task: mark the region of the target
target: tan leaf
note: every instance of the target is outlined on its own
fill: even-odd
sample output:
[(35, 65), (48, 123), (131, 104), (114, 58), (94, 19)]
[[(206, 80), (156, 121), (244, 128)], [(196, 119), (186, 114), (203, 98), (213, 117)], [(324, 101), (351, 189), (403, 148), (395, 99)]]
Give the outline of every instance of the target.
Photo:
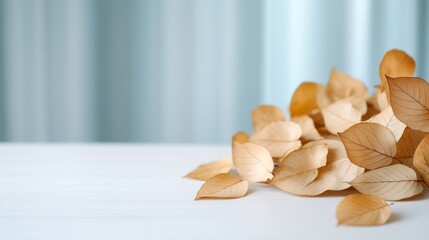
[(290, 112), (292, 117), (303, 115), (308, 115), (313, 109), (317, 109), (319, 106), (319, 101), (321, 105), (322, 104), (326, 104), (325, 102), (329, 100), (325, 94), (325, 90), (323, 86), (319, 84), (311, 82), (303, 82), (295, 91), (292, 97), (290, 105)]
[(366, 100), (365, 98), (357, 97), (349, 97), (341, 100), (344, 101), (350, 102), (355, 109), (359, 110), (362, 116), (365, 115), (368, 109)]
[(327, 145), (323, 144), (319, 144), (306, 148), (297, 150), (290, 153), (282, 162), (280, 168), (276, 171), (273, 179), (270, 184), (282, 190), (299, 195), (317, 195), (318, 189), (311, 189), (307, 188), (310, 183), (315, 180), (318, 174), (318, 169), (326, 164), (326, 157), (328, 152)]
[(335, 174), (337, 179), (336, 183), (329, 188), (329, 190), (332, 190), (337, 191), (346, 189), (352, 186), (348, 183), (352, 181), (355, 179), (355, 178), (364, 173), (365, 169), (358, 166), (354, 164), (347, 158), (343, 158), (331, 163), (326, 165), (333, 165), (332, 170)]
[(367, 112), (366, 114), (362, 116), (362, 121), (365, 121), (376, 115), (380, 113), (381, 112), (374, 108), (375, 107), (371, 104), (367, 104)]
[(384, 56), (380, 64), (379, 68), (379, 72), (381, 83), (380, 89), (383, 91), (387, 89), (388, 85), (386, 75), (392, 77), (412, 77), (416, 66), (415, 61), (408, 54), (400, 50), (394, 49), (387, 52)]
[(327, 85), (327, 90), (328, 94), (334, 101), (351, 97), (355, 97), (363, 99), (367, 99), (367, 90), (363, 82), (353, 78), (350, 76), (340, 71), (335, 68), (332, 68), (330, 77), (329, 81)]
[(276, 121), (278, 122), (273, 122), (266, 125), (262, 128), (258, 130), (250, 137), (249, 142), (262, 146), (267, 149), (270, 153), (272, 157), (281, 157), (287, 154), (292, 151), (297, 149), (301, 146), (301, 142), (299, 139), (301, 136), (301, 129), (299, 125), (293, 122), (289, 121)]
[(418, 146), (415, 152), (413, 163), (415, 167), (420, 174), (425, 183), (429, 186), (429, 135), (425, 136)]
[(228, 173), (231, 169), (233, 165), (233, 163), (231, 159), (227, 158), (222, 158), (215, 161), (200, 165), (195, 169), (186, 175), (185, 177), (205, 181), (221, 173)]
[(240, 132), (237, 132), (232, 138), (232, 142), (234, 142), (232, 143), (237, 142), (242, 144), (245, 143), (249, 141), (249, 137), (247, 133), (239, 131)]
[[(301, 148), (305, 148), (320, 144), (326, 144), (328, 148), (327, 161), (327, 165), (319, 169), (318, 179), (320, 175), (325, 179), (330, 178), (334, 178), (335, 180), (327, 190), (341, 190), (351, 187), (348, 183), (364, 172), (364, 168), (362, 168), (352, 163), (347, 157), (346, 151), (341, 141), (329, 139), (320, 140), (311, 142), (309, 142)], [(328, 176), (323, 176), (326, 174)]]
[(274, 164), (269, 152), (264, 147), (251, 143), (247, 143), (241, 144), (237, 143), (234, 144), (232, 149), (234, 166), (239, 174), (244, 178), (249, 181), (254, 182), (264, 182), (273, 178), (272, 172), (274, 168)]
[(393, 111), (398, 119), (412, 129), (419, 130), (425, 132), (429, 132), (429, 84), (425, 80), (416, 77), (414, 78), (392, 78), (388, 77), (387, 80), (389, 84), (390, 100), (393, 110)]
[(205, 182), (197, 193), (196, 200), (204, 198), (239, 198), (245, 196), (248, 190), (248, 182), (246, 181), (226, 173), (216, 175)]
[(301, 115), (303, 116), (294, 117), (293, 116), (292, 121), (298, 124), (301, 128), (302, 132), (302, 137), (301, 135), (302, 140), (306, 142), (310, 141), (323, 139), (323, 138), (319, 133), (316, 128), (314, 124), (313, 119), (306, 115)]
[(359, 176), (350, 183), (352, 186), (362, 193), (376, 195), (386, 200), (399, 200), (411, 197), (421, 193), (423, 188), (418, 182), (416, 173), (409, 167), (399, 164), (392, 165), (367, 172)]
[(361, 167), (372, 170), (381, 167), (389, 165), (395, 157), (396, 151), (396, 144), (395, 137), (389, 129), (379, 124), (373, 123), (360, 123), (353, 126), (344, 132), (339, 134), (340, 137), (346, 149), (347, 154), (350, 160), (355, 164)]
[(336, 215), (339, 225), (346, 225), (367, 226), (380, 225), (386, 223), (391, 215), (391, 210), (389, 205), (381, 198), (373, 195), (363, 194), (354, 194), (347, 196), (337, 205), (336, 210)]
[(377, 123), (381, 125), (390, 129), (395, 137), (396, 141), (399, 141), (400, 137), (401, 137), (406, 126), (405, 124), (398, 120), (394, 114), (392, 109), (390, 105), (389, 107), (384, 110), (367, 121), (373, 123)]
[(253, 130), (256, 131), (262, 128), (266, 125), (272, 122), (280, 121), (284, 121), (285, 120), (285, 116), (283, 111), (277, 107), (276, 106), (268, 105), (261, 105), (252, 111), (252, 122)]
[(345, 150), (344, 146), (341, 141), (330, 139), (323, 139), (321, 140), (313, 141), (308, 143), (303, 146), (302, 147), (302, 148), (306, 148), (311, 147), (316, 145), (325, 144), (328, 148), (327, 160), (327, 164), (343, 158), (346, 158), (347, 156), (346, 150)]
[(361, 121), (361, 112), (353, 107), (350, 102), (342, 101), (338, 101), (321, 110), (325, 124), (328, 131), (333, 134), (337, 134), (338, 132), (342, 132), (344, 131), (353, 125)]
[(397, 144), (397, 151), (396, 158), (402, 163), (411, 161), (411, 164), (415, 152), (417, 147), (422, 140), (427, 134), (424, 133), (420, 131), (411, 129), (407, 127), (404, 131), (402, 135)]

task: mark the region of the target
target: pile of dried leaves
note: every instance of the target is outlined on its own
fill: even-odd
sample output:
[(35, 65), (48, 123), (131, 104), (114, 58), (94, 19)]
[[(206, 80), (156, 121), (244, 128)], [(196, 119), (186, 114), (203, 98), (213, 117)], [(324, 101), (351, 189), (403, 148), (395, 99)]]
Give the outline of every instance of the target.
[[(413, 76), (415, 65), (414, 60), (404, 52), (395, 49), (386, 53), (380, 64), (380, 75), (381, 83), (374, 94), (370, 97), (363, 83), (333, 68), (327, 86), (310, 82), (303, 82), (294, 93), (290, 106), (291, 119), (287, 120), (283, 111), (275, 106), (263, 105), (256, 108), (252, 113), (253, 134), (249, 136), (243, 132), (239, 132), (232, 137), (232, 159), (224, 158), (199, 166), (185, 177), (206, 181), (198, 192), (196, 199), (209, 198), (237, 198), (246, 195), (249, 182), (268, 184), (292, 194), (307, 196), (315, 196), (327, 191), (338, 191), (353, 187), (361, 193), (347, 196), (339, 204), (336, 209), (336, 214), (339, 224), (358, 225), (376, 225), (385, 223), (391, 215), (390, 207), (384, 200), (395, 201), (415, 196), (423, 192), (423, 185), (428, 186), (429, 182), (429, 105), (429, 85), (425, 80)], [(240, 178), (229, 173), (234, 166)]]

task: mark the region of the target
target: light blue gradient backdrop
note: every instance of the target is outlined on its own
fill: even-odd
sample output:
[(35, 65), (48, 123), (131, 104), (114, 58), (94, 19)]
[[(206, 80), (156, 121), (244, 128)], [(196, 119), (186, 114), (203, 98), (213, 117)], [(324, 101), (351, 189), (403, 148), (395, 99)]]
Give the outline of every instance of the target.
[(332, 65), (373, 86), (378, 82), (378, 65), (385, 51), (394, 48), (404, 49), (417, 60), (417, 76), (429, 78), (429, 17), (429, 5), (427, 1), (394, 0), (378, 1), (361, 0), (349, 1), (322, 1), (192, 0), (0, 0), (0, 141), (124, 141), (226, 143), (236, 130), (250, 130), (250, 110), (259, 104), (267, 103), (286, 108), (294, 89), (303, 81), (326, 82)]

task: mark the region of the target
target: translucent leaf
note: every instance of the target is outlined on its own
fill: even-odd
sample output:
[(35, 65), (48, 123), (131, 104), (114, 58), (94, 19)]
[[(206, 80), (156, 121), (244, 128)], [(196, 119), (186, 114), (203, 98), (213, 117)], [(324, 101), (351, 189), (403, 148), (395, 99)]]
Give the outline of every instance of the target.
[(196, 200), (204, 198), (237, 198), (245, 196), (248, 190), (248, 182), (236, 177), (229, 174), (219, 174), (210, 179), (205, 182), (197, 193)]
[(391, 215), (391, 209), (383, 199), (376, 196), (365, 194), (353, 194), (346, 197), (337, 205), (336, 210), (336, 215), (339, 225), (347, 225), (368, 226), (379, 225), (383, 224), (388, 220)]

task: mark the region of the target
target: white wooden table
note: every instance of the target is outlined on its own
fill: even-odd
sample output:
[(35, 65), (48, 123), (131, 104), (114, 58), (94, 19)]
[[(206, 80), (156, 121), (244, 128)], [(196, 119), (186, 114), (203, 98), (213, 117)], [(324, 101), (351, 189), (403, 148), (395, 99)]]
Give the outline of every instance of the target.
[(321, 197), (298, 197), (264, 185), (250, 184), (251, 192), (245, 198), (229, 200), (193, 200), (202, 182), (181, 178), (189, 171), (198, 165), (220, 157), (230, 155), (229, 146), (185, 145), (92, 144), (87, 145), (71, 144), (36, 145), (24, 144), (0, 144), (0, 240), (28, 239), (35, 240), (92, 239), (140, 239), (344, 239), (429, 239), (429, 195), (427, 189), (422, 196), (414, 200), (395, 203), (392, 207), (394, 215), (386, 225), (377, 227), (358, 227), (336, 226), (335, 207), (343, 196), (354, 191), (337, 194), (326, 194)]

